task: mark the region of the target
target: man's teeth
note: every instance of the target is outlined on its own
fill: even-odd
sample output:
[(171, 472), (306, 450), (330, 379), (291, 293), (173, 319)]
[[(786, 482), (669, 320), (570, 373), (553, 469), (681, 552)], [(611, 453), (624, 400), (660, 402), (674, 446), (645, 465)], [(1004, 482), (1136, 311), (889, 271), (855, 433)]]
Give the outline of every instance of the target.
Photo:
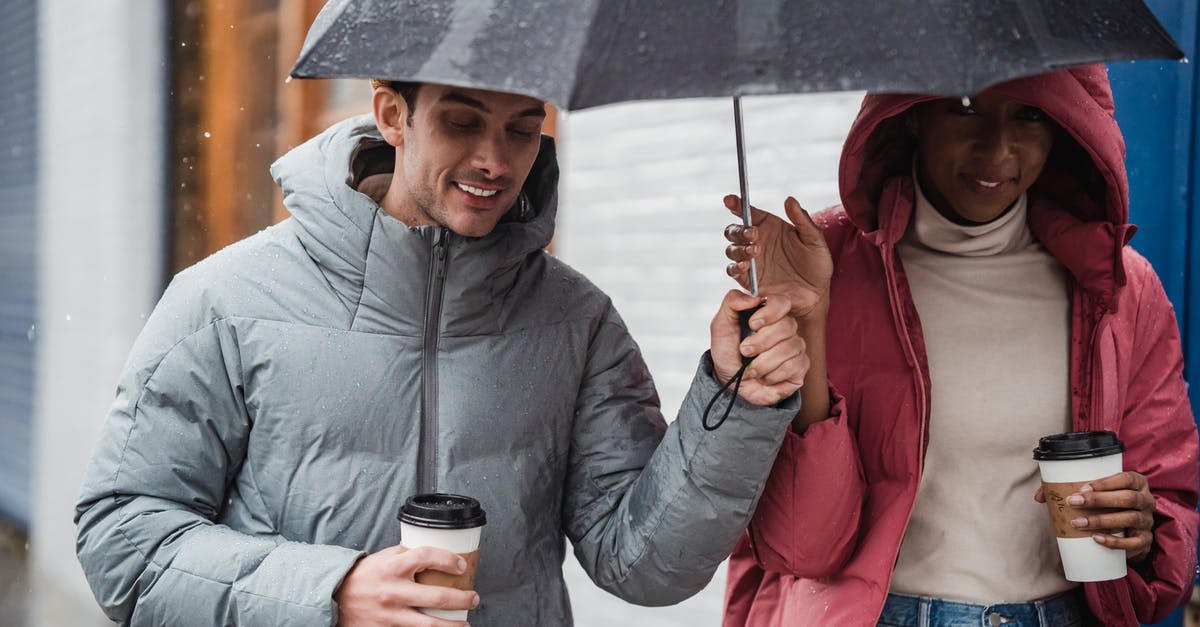
[(998, 181), (988, 181), (977, 179), (975, 179), (975, 182), (980, 185), (987, 188), (994, 188), (1000, 185), (1002, 183)]
[(473, 195), (483, 197), (490, 197), (496, 194), (500, 190), (486, 190), (459, 183), (455, 183), (459, 188)]

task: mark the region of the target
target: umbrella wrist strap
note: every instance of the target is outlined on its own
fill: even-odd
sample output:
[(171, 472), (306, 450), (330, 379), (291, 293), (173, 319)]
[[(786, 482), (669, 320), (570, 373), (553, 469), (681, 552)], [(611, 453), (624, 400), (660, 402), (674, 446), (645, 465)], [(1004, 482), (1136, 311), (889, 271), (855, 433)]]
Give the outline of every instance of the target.
[[(720, 427), (728, 417), (736, 400), (744, 374), (746, 370), (750, 360), (746, 359), (737, 372), (716, 392), (707, 405), (702, 416), (702, 425), (706, 431), (713, 431)], [(732, 393), (723, 413), (717, 421), (710, 425), (708, 418), (714, 405), (732, 385)]]

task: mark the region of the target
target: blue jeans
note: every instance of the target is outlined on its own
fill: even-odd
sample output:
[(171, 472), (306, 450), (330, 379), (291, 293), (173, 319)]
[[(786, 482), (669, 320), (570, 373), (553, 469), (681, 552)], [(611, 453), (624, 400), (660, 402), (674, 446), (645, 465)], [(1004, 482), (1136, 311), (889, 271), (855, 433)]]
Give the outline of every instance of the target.
[(1078, 589), (1050, 597), (1025, 603), (1004, 603), (987, 606), (949, 601), (936, 598), (889, 594), (878, 623), (879, 627), (1008, 627), (1082, 627), (1086, 613)]

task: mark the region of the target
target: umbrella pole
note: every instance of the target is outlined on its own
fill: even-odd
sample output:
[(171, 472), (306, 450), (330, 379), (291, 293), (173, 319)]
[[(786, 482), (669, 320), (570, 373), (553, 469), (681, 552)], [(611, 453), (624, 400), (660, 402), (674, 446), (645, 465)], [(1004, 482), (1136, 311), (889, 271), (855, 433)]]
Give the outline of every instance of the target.
[[(740, 96), (733, 96), (733, 102), (735, 130), (741, 204), (743, 225), (748, 226), (752, 225), (751, 206), (748, 197), (748, 186), (746, 170), (746, 163)], [(758, 296), (758, 286), (756, 260), (751, 257), (749, 272), (749, 291), (754, 296)]]

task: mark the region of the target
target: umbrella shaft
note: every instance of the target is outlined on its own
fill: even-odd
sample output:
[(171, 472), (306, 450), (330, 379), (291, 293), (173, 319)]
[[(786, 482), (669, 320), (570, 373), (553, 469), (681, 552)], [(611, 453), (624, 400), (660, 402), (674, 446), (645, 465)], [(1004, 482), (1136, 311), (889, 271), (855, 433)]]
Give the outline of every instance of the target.
[[(752, 225), (751, 207), (748, 195), (748, 187), (741, 107), (739, 96), (733, 96), (735, 130), (741, 204), (743, 225), (748, 226)], [(758, 286), (756, 260), (751, 258), (748, 276), (750, 293), (758, 297)]]

